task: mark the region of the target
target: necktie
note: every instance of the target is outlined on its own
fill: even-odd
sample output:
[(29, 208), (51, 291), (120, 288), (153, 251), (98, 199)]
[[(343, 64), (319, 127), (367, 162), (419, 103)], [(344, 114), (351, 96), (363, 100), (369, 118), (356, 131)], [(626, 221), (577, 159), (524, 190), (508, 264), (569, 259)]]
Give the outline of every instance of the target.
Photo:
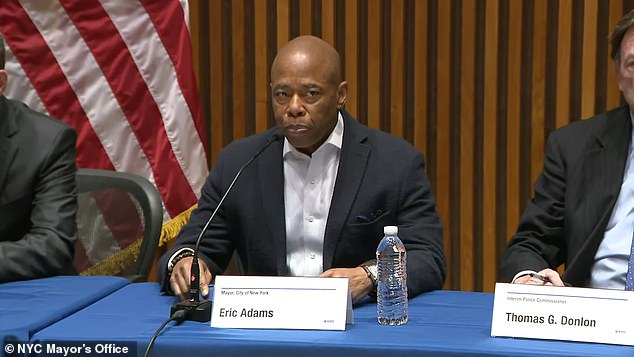
[(628, 273), (627, 271), (625, 290), (631, 291), (634, 290), (634, 240), (633, 238), (628, 264)]

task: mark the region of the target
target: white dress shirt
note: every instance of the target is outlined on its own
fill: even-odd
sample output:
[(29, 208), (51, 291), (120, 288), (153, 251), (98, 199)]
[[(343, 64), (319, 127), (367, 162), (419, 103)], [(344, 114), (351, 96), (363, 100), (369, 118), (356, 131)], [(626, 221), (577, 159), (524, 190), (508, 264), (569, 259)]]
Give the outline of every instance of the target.
[[(594, 288), (615, 289), (624, 289), (631, 246), (634, 232), (634, 140), (631, 140), (621, 189), (608, 223), (603, 239), (599, 246), (595, 256), (590, 279), (587, 285)], [(634, 124), (632, 134), (634, 139)]]
[(323, 246), (324, 236), (338, 169), (344, 129), (343, 118), (339, 112), (337, 124), (326, 141), (310, 156), (302, 153), (295, 149), (285, 138), (283, 151), (284, 171), (284, 186), (287, 264), (290, 276), (318, 276), (323, 270)]

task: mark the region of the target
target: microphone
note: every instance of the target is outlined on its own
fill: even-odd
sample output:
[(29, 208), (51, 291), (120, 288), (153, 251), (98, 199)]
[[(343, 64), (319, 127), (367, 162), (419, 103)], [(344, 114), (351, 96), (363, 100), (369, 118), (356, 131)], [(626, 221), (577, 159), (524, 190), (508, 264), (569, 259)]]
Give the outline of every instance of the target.
[(174, 316), (174, 313), (182, 310), (186, 311), (186, 320), (190, 320), (202, 322), (210, 322), (212, 302), (207, 300), (199, 301), (199, 287), (200, 274), (198, 262), (199, 249), (200, 243), (205, 232), (237, 180), (243, 171), (253, 162), (272, 144), (284, 138), (279, 130), (276, 130), (262, 147), (248, 160), (240, 167), (227, 189), (203, 227), (196, 241), (192, 263), (190, 277), (190, 289), (189, 291), (190, 299), (176, 303), (171, 308), (170, 316)]

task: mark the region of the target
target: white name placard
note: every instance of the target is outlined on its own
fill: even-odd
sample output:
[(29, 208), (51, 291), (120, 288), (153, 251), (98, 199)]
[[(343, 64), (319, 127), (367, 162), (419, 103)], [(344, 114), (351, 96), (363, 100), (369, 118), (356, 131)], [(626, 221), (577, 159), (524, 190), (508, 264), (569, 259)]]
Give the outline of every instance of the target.
[(347, 278), (268, 277), (254, 276), (216, 276), (214, 288), (214, 296), (211, 320), (211, 327), (232, 328), (271, 328), (294, 329), (345, 330), (346, 322), (352, 323), (352, 308)]
[(507, 284), (497, 283), (495, 289), (491, 336), (501, 336), (604, 343), (634, 346), (634, 292), (628, 291), (565, 287), (540, 286), (517, 284)]

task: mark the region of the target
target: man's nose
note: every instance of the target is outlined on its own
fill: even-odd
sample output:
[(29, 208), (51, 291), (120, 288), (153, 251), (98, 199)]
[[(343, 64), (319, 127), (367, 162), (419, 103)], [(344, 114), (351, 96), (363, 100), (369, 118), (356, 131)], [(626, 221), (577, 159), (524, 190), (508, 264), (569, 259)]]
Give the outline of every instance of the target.
[(303, 103), (299, 95), (295, 94), (290, 98), (290, 100), (287, 109), (287, 114), (292, 117), (297, 117), (305, 115), (305, 111)]

